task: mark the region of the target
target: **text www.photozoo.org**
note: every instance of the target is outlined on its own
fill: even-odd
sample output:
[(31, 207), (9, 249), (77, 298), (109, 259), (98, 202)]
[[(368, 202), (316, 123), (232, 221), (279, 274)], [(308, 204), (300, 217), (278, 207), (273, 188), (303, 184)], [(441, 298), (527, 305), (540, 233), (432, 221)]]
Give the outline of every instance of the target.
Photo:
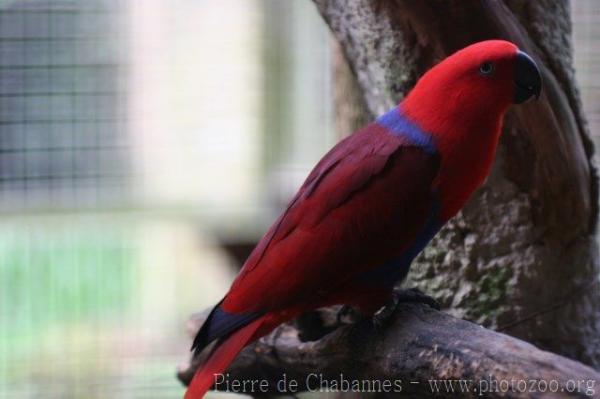
[(334, 378), (315, 373), (308, 374), (305, 378), (293, 378), (284, 373), (277, 379), (242, 379), (232, 378), (227, 374), (214, 374), (214, 388), (219, 391), (224, 391), (236, 393), (285, 393), (292, 394), (302, 392), (353, 392), (376, 393), (398, 393), (418, 389), (422, 391), (429, 391), (434, 394), (458, 393), (474, 393), (481, 396), (491, 393), (575, 393), (591, 396), (595, 394), (596, 380), (592, 379), (573, 379), (567, 380), (526, 378), (520, 379), (499, 379), (492, 376), (481, 380), (463, 379), (431, 379), (424, 381), (414, 381), (398, 379), (360, 379), (350, 378), (342, 374)]

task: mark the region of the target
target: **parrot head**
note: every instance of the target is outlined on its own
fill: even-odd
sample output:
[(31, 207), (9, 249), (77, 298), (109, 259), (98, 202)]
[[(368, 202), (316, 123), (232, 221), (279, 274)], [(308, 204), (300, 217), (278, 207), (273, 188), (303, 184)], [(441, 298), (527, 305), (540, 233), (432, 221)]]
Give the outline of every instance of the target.
[(511, 42), (500, 40), (491, 40), (473, 44), (454, 53), (427, 71), (400, 105), (402, 112), (422, 129), (430, 133), (440, 154), (444, 176), (438, 183), (445, 200), (446, 207), (442, 215), (446, 220), (458, 212), (472, 192), (481, 185), (491, 168), (499, 140), (504, 115), (512, 103), (519, 104), (540, 95), (542, 83), (540, 71), (534, 60)]
[[(539, 97), (542, 85), (540, 70), (532, 58), (512, 43), (504, 40), (490, 40), (476, 43), (457, 51), (436, 65), (424, 74), (404, 101), (403, 108), (410, 114), (433, 125), (450, 119), (461, 118), (463, 123), (478, 123), (485, 119), (500, 120), (511, 103), (520, 104), (533, 97)], [(474, 116), (476, 120), (472, 120), (467, 116)], [(432, 118), (432, 110), (437, 115)]]

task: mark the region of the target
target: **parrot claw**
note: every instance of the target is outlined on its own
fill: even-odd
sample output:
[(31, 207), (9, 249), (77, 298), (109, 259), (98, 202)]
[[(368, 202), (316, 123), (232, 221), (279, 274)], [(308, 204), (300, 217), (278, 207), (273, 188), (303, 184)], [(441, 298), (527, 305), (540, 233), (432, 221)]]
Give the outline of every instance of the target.
[(377, 330), (381, 330), (388, 325), (398, 305), (402, 303), (422, 303), (436, 310), (440, 310), (440, 304), (433, 298), (427, 295), (417, 288), (409, 288), (411, 289), (394, 290), (392, 294), (392, 298), (390, 302), (377, 312), (373, 317), (373, 324)]
[(357, 314), (356, 310), (352, 306), (348, 305), (343, 305), (339, 310), (336, 315), (336, 325), (340, 325), (347, 324), (354, 322), (357, 318), (361, 318)]
[(439, 311), (441, 307), (437, 300), (421, 291), (420, 289), (416, 288), (409, 288), (411, 289), (395, 290), (393, 293), (393, 300), (396, 305), (400, 303), (421, 303), (427, 305), (432, 308)]

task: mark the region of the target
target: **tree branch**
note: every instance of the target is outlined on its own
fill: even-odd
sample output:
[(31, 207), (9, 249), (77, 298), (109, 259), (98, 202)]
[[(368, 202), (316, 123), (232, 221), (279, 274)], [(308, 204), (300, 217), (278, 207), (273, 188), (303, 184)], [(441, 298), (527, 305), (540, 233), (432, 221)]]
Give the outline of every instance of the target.
[[(337, 308), (323, 309), (303, 318), (300, 323), (282, 325), (270, 334), (244, 349), (227, 371), (227, 381), (267, 381), (265, 390), (269, 393), (281, 393), (284, 373), (288, 382), (297, 381), (297, 392), (319, 389), (322, 380), (340, 385), (343, 378), (350, 384), (360, 384), (361, 390), (386, 386), (394, 392), (400, 386), (403, 393), (412, 396), (432, 396), (431, 380), (469, 380), (469, 396), (477, 396), (481, 390), (495, 390), (499, 392), (482, 392), (487, 397), (507, 397), (522, 397), (531, 397), (530, 386), (537, 390), (536, 397), (599, 397), (595, 390), (600, 374), (585, 365), (552, 353), (543, 351), (528, 343), (432, 309), (423, 304), (399, 304), (386, 327), (377, 329), (368, 319), (335, 327)], [(192, 364), (178, 371), (178, 378), (187, 385), (201, 360), (195, 359)], [(204, 319), (205, 314), (194, 316), (190, 322), (190, 333), (194, 334)], [(442, 381), (440, 397), (456, 397), (456, 394), (446, 393)], [(306, 335), (320, 339), (304, 342), (299, 338)], [(526, 384), (525, 392), (520, 392)], [(546, 392), (540, 392), (545, 387)]]

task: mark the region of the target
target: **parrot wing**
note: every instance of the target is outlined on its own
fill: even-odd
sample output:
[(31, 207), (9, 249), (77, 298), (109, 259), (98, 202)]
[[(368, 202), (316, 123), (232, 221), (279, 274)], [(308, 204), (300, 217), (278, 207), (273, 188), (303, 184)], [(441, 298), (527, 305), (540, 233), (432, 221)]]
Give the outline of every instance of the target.
[[(392, 254), (376, 253), (381, 247), (398, 249), (407, 246), (423, 227), (431, 209), (433, 183), (439, 168), (439, 154), (425, 151), (402, 136), (392, 134), (380, 125), (373, 123), (339, 143), (317, 164), (287, 208), (259, 243), (248, 259), (223, 302), (223, 309), (237, 313), (258, 313), (289, 306), (307, 294), (331, 285), (331, 281), (339, 281), (348, 275), (367, 270), (386, 260)], [(398, 225), (402, 226), (400, 231), (386, 231)], [(396, 242), (388, 243), (391, 238)]]
[(391, 134), (383, 127), (374, 122), (338, 143), (315, 167), (281, 216), (271, 227), (252, 252), (224, 299), (214, 308), (196, 336), (192, 348), (198, 353), (212, 341), (238, 330), (270, 311), (294, 305), (322, 291), (331, 290), (332, 286), (353, 275), (376, 268), (398, 254), (390, 253), (391, 249), (401, 250), (412, 242), (424, 225), (432, 207), (431, 188), (439, 168), (439, 156), (414, 144), (404, 136)]

